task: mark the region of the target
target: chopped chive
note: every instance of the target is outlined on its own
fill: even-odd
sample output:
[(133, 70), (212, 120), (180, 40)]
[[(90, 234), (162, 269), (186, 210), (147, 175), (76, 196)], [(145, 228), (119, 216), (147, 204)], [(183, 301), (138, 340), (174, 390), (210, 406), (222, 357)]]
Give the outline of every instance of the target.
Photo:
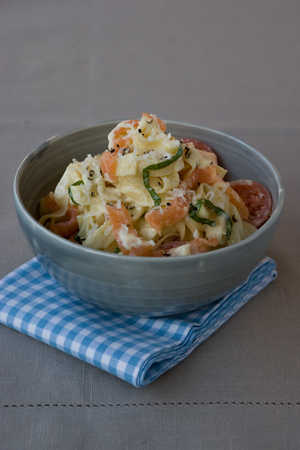
[(213, 204), (212, 202), (206, 199), (204, 201), (205, 206), (214, 211), (218, 216), (223, 214), (225, 216), (226, 222), (226, 239), (229, 240), (232, 232), (232, 228), (233, 224), (232, 220), (228, 214), (222, 209)]
[[(210, 200), (206, 199), (201, 199), (196, 202), (196, 206), (195, 206), (191, 204), (191, 206), (197, 211), (192, 215), (196, 215), (199, 219), (199, 217), (197, 213), (203, 205), (214, 212), (217, 216), (224, 215), (226, 220), (226, 239), (229, 240), (232, 232), (232, 228), (233, 224), (232, 220), (228, 214), (221, 208), (213, 204)], [(197, 220), (195, 218), (191, 216), (191, 213), (190, 216), (191, 217), (195, 220)], [(199, 222), (202, 223), (204, 222)]]
[(74, 199), (71, 188), (73, 186), (77, 186), (83, 184), (84, 184), (83, 180), (79, 180), (75, 182), (70, 186), (68, 188), (68, 193), (70, 198), (73, 203), (74, 204), (78, 206), (80, 205), (74, 200)]
[(203, 218), (198, 215), (198, 211), (199, 209), (198, 207), (193, 205), (194, 204), (190, 204), (189, 212), (189, 216), (194, 220), (199, 223), (204, 224), (211, 226), (216, 226), (216, 222), (214, 220), (206, 219), (208, 218)]
[(150, 165), (144, 168), (143, 171), (143, 180), (145, 188), (147, 189), (153, 200), (155, 206), (159, 206), (161, 202), (161, 199), (154, 189), (151, 187), (150, 182), (150, 171), (155, 170), (159, 170), (168, 166), (177, 160), (182, 156), (183, 152), (182, 147), (180, 146), (176, 154), (171, 158), (167, 160), (165, 160), (159, 163)]
[(226, 214), (224, 210), (220, 208), (213, 204), (210, 200), (206, 199), (201, 199), (203, 200), (202, 204), (203, 204), (208, 208), (212, 210), (219, 216), (223, 214)]
[(161, 199), (154, 189), (151, 187), (150, 182), (150, 174), (148, 170), (143, 169), (143, 181), (145, 186), (152, 198), (154, 202), (155, 207), (156, 206), (160, 205), (161, 201)]

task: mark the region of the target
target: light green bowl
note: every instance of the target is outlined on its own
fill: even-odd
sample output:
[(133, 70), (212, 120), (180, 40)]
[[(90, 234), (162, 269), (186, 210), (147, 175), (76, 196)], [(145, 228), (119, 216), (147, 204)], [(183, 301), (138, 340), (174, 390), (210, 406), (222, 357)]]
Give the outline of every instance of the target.
[(172, 134), (178, 137), (198, 138), (213, 146), (233, 179), (252, 179), (263, 183), (271, 192), (273, 199), (273, 210), (271, 218), (255, 233), (243, 241), (232, 246), (207, 253), (183, 257), (155, 258), (120, 256), (82, 247), (52, 233), (37, 222), (37, 209), (40, 198), (54, 188), (72, 158), (83, 159), (88, 153), (95, 154), (102, 152), (106, 147), (108, 133), (118, 122), (105, 122), (97, 126), (74, 132), (65, 136), (48, 140), (25, 158), (18, 168), (14, 182), (14, 196), (18, 217), (23, 230), (36, 255), (50, 274), (70, 292), (103, 308), (122, 313), (158, 316), (190, 311), (215, 300), (243, 281), (250, 271), (265, 254), (270, 242), (283, 207), (284, 193), (279, 174), (272, 164), (259, 152), (242, 141), (221, 132), (185, 123), (167, 122), (168, 128)]

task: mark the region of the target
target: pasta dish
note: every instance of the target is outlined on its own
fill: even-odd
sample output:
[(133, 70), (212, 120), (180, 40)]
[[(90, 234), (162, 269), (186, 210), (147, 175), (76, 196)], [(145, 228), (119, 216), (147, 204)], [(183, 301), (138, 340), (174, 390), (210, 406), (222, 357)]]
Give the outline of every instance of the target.
[(207, 143), (191, 138), (173, 137), (166, 129), (166, 124), (154, 114), (144, 113), (140, 120), (124, 120), (109, 132), (107, 150), (97, 155), (87, 155), (83, 161), (74, 160), (67, 166), (63, 175), (53, 191), (40, 200), (40, 223), (56, 234), (82, 246), (113, 253), (137, 256), (182, 256), (211, 251), (237, 243), (256, 231), (270, 217), (272, 206), (271, 195), (262, 184), (250, 180), (226, 181), (227, 170), (219, 164), (217, 153)]

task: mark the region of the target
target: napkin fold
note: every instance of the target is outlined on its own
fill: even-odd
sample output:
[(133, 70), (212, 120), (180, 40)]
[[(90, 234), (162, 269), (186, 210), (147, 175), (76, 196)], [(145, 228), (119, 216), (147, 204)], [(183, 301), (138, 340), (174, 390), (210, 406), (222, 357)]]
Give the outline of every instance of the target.
[(195, 348), (209, 337), (239, 310), (245, 304), (277, 277), (276, 263), (270, 258), (266, 258), (260, 262), (245, 281), (230, 293), (216, 301), (194, 312), (161, 318), (148, 318), (111, 313), (71, 295), (46, 272), (37, 259), (33, 258), (9, 274), (0, 281), (0, 323), (17, 330), (119, 377), (137, 387), (148, 385), (189, 355)]

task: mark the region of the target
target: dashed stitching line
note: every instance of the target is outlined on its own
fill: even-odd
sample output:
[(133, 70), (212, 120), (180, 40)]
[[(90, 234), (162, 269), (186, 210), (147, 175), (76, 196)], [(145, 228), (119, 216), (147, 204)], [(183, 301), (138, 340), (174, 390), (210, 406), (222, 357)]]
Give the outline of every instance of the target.
[(209, 406), (257, 406), (262, 407), (266, 406), (277, 407), (296, 407), (300, 406), (300, 401), (290, 402), (292, 401), (164, 401), (160, 402), (145, 402), (123, 403), (57, 403), (59, 402), (51, 403), (12, 403), (0, 404), (0, 408), (120, 408), (157, 407), (186, 407)]

